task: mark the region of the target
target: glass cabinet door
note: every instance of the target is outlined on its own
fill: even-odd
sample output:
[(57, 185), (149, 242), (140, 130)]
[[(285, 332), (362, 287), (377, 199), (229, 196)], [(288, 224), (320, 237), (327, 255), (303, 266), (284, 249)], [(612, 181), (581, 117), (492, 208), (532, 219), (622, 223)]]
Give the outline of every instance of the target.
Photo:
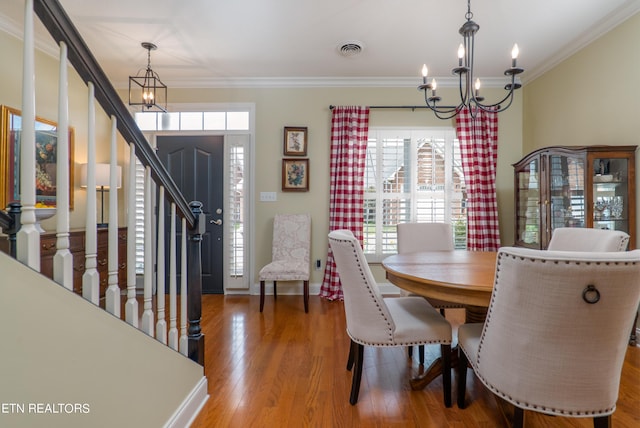
[(517, 199), (516, 228), (517, 235), (515, 239), (519, 241), (524, 245), (539, 249), (540, 245), (541, 216), (540, 213), (540, 158), (535, 158), (516, 172)]
[(598, 158), (593, 161), (593, 227), (599, 229), (620, 230), (629, 233), (629, 202), (628, 198), (629, 192), (628, 186), (629, 164), (629, 159), (625, 158)]
[(585, 199), (585, 164), (584, 157), (552, 154), (549, 157), (549, 201), (550, 210), (549, 214), (550, 222), (548, 233), (549, 238), (555, 228), (562, 227), (585, 227), (586, 204)]

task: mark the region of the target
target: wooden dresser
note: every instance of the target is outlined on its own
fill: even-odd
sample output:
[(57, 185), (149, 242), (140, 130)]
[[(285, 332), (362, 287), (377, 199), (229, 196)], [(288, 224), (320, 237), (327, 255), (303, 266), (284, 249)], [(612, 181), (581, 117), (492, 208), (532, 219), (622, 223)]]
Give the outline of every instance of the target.
[[(85, 269), (85, 230), (72, 230), (69, 237), (70, 243), (70, 250), (73, 256), (73, 291), (82, 295), (82, 279)], [(108, 229), (98, 229), (97, 236), (97, 269), (99, 273), (100, 283), (100, 298), (104, 297), (106, 289), (108, 285)], [(46, 232), (40, 235), (41, 255), (41, 273), (49, 278), (53, 278), (53, 258), (56, 252), (56, 236), (55, 232)], [(126, 256), (127, 236), (127, 228), (118, 228), (118, 284), (121, 290), (126, 290), (127, 272)]]

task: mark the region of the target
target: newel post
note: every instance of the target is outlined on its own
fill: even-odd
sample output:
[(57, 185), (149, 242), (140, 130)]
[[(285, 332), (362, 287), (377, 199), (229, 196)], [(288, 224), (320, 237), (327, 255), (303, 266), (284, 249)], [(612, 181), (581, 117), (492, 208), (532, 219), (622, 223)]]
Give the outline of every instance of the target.
[(194, 227), (189, 230), (189, 234), (187, 248), (187, 256), (188, 264), (187, 273), (188, 285), (187, 289), (188, 293), (188, 308), (187, 312), (188, 320), (188, 357), (204, 367), (204, 336), (201, 332), (201, 326), (200, 326), (202, 307), (201, 297), (202, 291), (202, 271), (201, 248), (202, 236), (205, 231), (206, 225), (206, 216), (203, 212), (202, 208), (203, 204), (198, 201), (193, 201), (188, 204), (196, 220)]
[(8, 236), (9, 243), (10, 247), (10, 253), (11, 257), (16, 258), (17, 256), (17, 233), (21, 226), (21, 204), (17, 202), (10, 202), (7, 213), (12, 218), (12, 224), (10, 229), (4, 231)]

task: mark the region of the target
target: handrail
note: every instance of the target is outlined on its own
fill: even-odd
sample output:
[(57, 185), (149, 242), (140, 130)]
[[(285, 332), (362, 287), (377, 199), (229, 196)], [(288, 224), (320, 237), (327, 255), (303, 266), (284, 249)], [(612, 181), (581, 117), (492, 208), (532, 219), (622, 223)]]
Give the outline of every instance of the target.
[(150, 166), (152, 175), (165, 189), (167, 198), (175, 203), (177, 209), (186, 220), (190, 228), (196, 227), (196, 219), (184, 197), (151, 146), (149, 144), (123, 102), (77, 30), (60, 4), (58, 0), (34, 0), (34, 10), (51, 35), (59, 44), (62, 40), (67, 44), (69, 60), (85, 83), (93, 82), (95, 89), (95, 97), (108, 116), (115, 116), (117, 120), (117, 128), (126, 141), (135, 145), (136, 153), (143, 165)]

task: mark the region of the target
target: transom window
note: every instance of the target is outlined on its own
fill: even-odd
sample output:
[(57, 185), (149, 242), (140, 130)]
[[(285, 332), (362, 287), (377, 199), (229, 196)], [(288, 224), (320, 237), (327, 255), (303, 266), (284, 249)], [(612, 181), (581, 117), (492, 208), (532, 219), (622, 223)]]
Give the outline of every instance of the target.
[(249, 111), (221, 111), (207, 112), (201, 111), (199, 112), (170, 112), (166, 113), (158, 112), (135, 112), (135, 118), (136, 122), (142, 131), (198, 131), (249, 130)]
[(375, 262), (397, 252), (396, 224), (403, 222), (447, 222), (453, 224), (455, 248), (466, 248), (466, 214), (465, 207), (466, 195), (459, 143), (452, 128), (436, 128), (413, 130), (370, 128), (369, 133), (366, 162), (364, 202), (364, 251), (369, 261)]

